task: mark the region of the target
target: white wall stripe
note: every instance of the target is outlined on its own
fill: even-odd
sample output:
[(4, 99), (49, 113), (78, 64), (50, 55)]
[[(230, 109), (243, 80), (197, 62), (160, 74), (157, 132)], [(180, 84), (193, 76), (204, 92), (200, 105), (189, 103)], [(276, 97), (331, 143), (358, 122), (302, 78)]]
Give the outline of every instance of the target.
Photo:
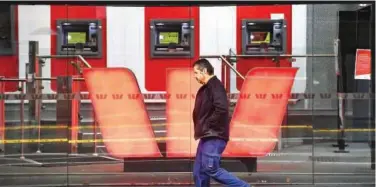
[[(306, 50), (307, 42), (307, 5), (292, 5), (292, 54), (297, 55), (303, 55), (307, 54)], [(306, 89), (307, 73), (307, 69), (306, 65), (307, 59), (305, 58), (296, 58), (296, 61), (291, 63), (293, 67), (298, 67), (299, 69), (296, 76), (292, 90), (293, 93), (304, 93)]]
[(107, 7), (107, 67), (125, 67), (130, 68), (134, 72), (140, 86), (141, 92), (146, 93), (145, 84), (145, 46), (144, 42), (145, 38), (144, 19), (144, 7)]
[[(234, 6), (227, 6), (225, 7), (200, 7), (200, 55), (227, 54), (230, 48), (235, 48), (236, 44), (236, 7)], [(215, 68), (215, 73), (220, 80), (222, 78), (221, 73), (221, 61), (213, 58), (209, 60)]]

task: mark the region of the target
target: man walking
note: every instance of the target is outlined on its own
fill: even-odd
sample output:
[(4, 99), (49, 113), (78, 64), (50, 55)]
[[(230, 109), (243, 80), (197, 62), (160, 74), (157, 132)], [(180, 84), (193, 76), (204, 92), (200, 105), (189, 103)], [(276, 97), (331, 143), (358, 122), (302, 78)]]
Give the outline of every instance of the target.
[(195, 104), (193, 112), (194, 132), (194, 136), (195, 140), (199, 140), (193, 172), (194, 180), (196, 187), (210, 187), (210, 178), (229, 187), (250, 187), (250, 185), (231, 174), (220, 166), (220, 159), (229, 139), (229, 118), (227, 94), (221, 82), (214, 74), (214, 68), (207, 59), (200, 59), (194, 63), (193, 67), (194, 71), (194, 75), (196, 79), (202, 86), (197, 92)]

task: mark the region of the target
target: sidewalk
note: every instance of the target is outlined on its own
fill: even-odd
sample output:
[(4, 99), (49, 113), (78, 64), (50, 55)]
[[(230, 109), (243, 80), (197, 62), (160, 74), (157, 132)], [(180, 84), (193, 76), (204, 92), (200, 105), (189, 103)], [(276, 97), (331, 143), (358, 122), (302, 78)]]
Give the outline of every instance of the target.
[(318, 143), (313, 145), (302, 145), (285, 148), (278, 152), (274, 152), (265, 157), (258, 159), (258, 172), (277, 172), (284, 171), (282, 172), (327, 173), (369, 173), (374, 171), (370, 169), (371, 156), (370, 147), (365, 143), (350, 143), (346, 149), (349, 153), (335, 153), (334, 151), (339, 149), (336, 147), (332, 147), (332, 143)]
[[(351, 143), (346, 148), (351, 152), (347, 153), (334, 153), (333, 151), (339, 148), (332, 147), (330, 143), (322, 143), (313, 145), (304, 145), (285, 148), (282, 151), (273, 153), (266, 157), (258, 159), (257, 173), (233, 173), (241, 178), (257, 186), (269, 186), (292, 185), (297, 187), (322, 186), (345, 186), (362, 187), (375, 186), (375, 171), (370, 169), (370, 149), (367, 144)], [(167, 184), (172, 187), (177, 183), (188, 184), (184, 186), (192, 186), (192, 173), (125, 173), (122, 171), (123, 163), (100, 163), (92, 165), (87, 165), (63, 167), (28, 167), (6, 166), (0, 166), (0, 186), (7, 185), (11, 185), (20, 186), (28, 184), (33, 184), (40, 186), (39, 184), (64, 184), (68, 183), (72, 186), (77, 185), (81, 186), (85, 183), (106, 185), (115, 184), (119, 186), (129, 186), (136, 187), (136, 184), (154, 184), (153, 187), (157, 187), (161, 184)], [(221, 185), (212, 185), (216, 187)]]

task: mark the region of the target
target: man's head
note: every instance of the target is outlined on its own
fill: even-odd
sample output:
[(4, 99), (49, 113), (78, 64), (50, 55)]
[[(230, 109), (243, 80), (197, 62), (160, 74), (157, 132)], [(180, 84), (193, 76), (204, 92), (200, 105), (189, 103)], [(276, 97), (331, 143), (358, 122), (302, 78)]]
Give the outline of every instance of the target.
[(197, 81), (201, 84), (205, 84), (210, 78), (214, 76), (214, 69), (213, 67), (207, 59), (199, 59), (193, 64), (194, 76)]

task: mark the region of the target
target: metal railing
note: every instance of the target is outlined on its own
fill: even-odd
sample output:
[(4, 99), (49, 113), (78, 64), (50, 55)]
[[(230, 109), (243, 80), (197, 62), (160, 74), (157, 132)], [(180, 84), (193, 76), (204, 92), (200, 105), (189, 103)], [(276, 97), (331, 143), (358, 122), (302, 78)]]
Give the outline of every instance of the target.
[(308, 54), (302, 55), (284, 54), (256, 54), (254, 55), (204, 55), (199, 57), (202, 58), (219, 58), (220, 56), (229, 57), (240, 57), (244, 58), (251, 57), (303, 57), (337, 57), (337, 55), (335, 54)]
[[(33, 77), (29, 79), (21, 78), (0, 78), (0, 81), (13, 82), (32, 82), (34, 80), (51, 81), (57, 80), (57, 77), (45, 78), (47, 77)], [(78, 81), (84, 81), (84, 78), (72, 78), (73, 80)]]
[(37, 55), (38, 58), (43, 58), (41, 59), (46, 58), (74, 58), (76, 57), (80, 59), (87, 68), (91, 68), (92, 66), (80, 55)]
[[(232, 64), (228, 59), (235, 61), (232, 63), (236, 63), (238, 57), (241, 58), (263, 57), (268, 58), (273, 58), (273, 61), (279, 61), (278, 58), (280, 57), (291, 58), (298, 57), (296, 58), (313, 57), (338, 57), (338, 53), (334, 54), (309, 54), (301, 55), (283, 54), (263, 55), (237, 55), (233, 50), (229, 49), (229, 55), (203, 55), (199, 57), (202, 58), (217, 58), (222, 60), (225, 64), (225, 71), (226, 71), (226, 67), (229, 67), (238, 76), (243, 80), (245, 80), (245, 76), (240, 73)], [(300, 99), (289, 99), (290, 104), (291, 103), (295, 103)], [(229, 89), (227, 87), (226, 81), (227, 83), (227, 77), (225, 77), (224, 82), (225, 86), (225, 89)], [(225, 75), (226, 76), (226, 72), (225, 74)]]
[(237, 68), (234, 68), (230, 62), (225, 58), (227, 57), (221, 56), (219, 57), (224, 61), (226, 65), (232, 69), (236, 74), (244, 80), (245, 80), (245, 78), (240, 72), (235, 69)]
[(231, 55), (232, 52), (233, 54), (233, 52), (230, 48), (229, 52), (230, 50), (230, 55), (203, 55), (199, 57), (202, 58), (218, 58), (220, 59), (229, 67), (240, 77), (244, 80), (245, 78), (242, 74), (233, 67), (232, 63), (231, 63), (226, 59), (231, 58), (238, 57), (242, 58), (257, 57), (268, 57), (273, 58), (284, 57), (288, 57), (292, 58), (297, 57), (297, 58), (302, 57), (300, 58), (307, 57), (337, 57), (337, 55), (335, 54), (310, 54), (300, 55), (282, 54), (264, 55)]

